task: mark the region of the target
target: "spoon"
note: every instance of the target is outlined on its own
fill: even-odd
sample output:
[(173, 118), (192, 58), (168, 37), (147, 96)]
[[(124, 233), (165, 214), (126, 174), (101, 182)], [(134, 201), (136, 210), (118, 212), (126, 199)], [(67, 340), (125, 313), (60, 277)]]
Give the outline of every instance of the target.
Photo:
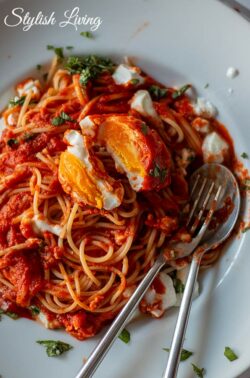
[[(206, 252), (217, 247), (229, 237), (234, 227), (239, 214), (240, 206), (240, 193), (236, 179), (229, 169), (219, 164), (205, 164), (192, 175), (191, 180), (191, 185), (196, 180), (198, 175), (207, 177), (215, 181), (216, 184), (221, 186), (222, 188), (221, 198), (233, 205), (233, 209), (224, 222), (219, 224), (216, 229), (212, 228), (207, 230), (202, 240), (202, 245), (196, 249), (193, 256), (182, 300), (171, 346), (166, 370), (163, 376), (165, 378), (175, 378), (177, 374), (180, 358), (182, 348), (191, 307), (195, 284), (197, 279), (199, 269), (202, 258)], [(212, 204), (208, 202), (207, 209), (211, 208)], [(220, 204), (225, 205), (220, 200)]]

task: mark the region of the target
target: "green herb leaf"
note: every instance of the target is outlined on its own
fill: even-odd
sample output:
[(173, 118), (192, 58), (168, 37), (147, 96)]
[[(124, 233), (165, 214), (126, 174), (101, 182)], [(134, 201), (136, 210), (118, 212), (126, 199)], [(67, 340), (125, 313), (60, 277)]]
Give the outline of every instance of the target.
[(51, 122), (54, 126), (58, 126), (64, 124), (66, 120), (67, 121), (72, 122), (77, 122), (67, 114), (65, 112), (61, 112), (59, 116), (53, 118)]
[(17, 139), (11, 138), (7, 140), (7, 145), (12, 148), (17, 147), (17, 146), (19, 143)]
[(128, 342), (129, 344), (130, 338), (130, 334), (128, 330), (127, 329), (123, 329), (123, 330), (119, 336), (119, 337), (123, 342), (127, 344)]
[(72, 347), (72, 346), (66, 343), (60, 341), (48, 340), (38, 340), (37, 343), (44, 346), (46, 348), (46, 352), (49, 357), (54, 357), (58, 356), (71, 349)]
[(54, 46), (52, 45), (47, 45), (47, 50), (54, 50)]
[(84, 31), (80, 33), (80, 35), (89, 39), (93, 39), (94, 37), (92, 33), (88, 31)]
[(242, 228), (242, 233), (244, 233), (250, 230), (250, 226), (245, 227), (243, 230)]
[(192, 363), (193, 369), (197, 376), (197, 377), (202, 378), (203, 378), (205, 373), (205, 369), (204, 368), (200, 368), (196, 366), (196, 365)]
[(34, 139), (36, 136), (36, 134), (34, 133), (26, 133), (22, 136), (24, 137), (22, 138), (25, 142), (29, 142), (29, 141)]
[(112, 73), (114, 66), (113, 62), (109, 59), (92, 55), (85, 57), (79, 57), (73, 56), (69, 57), (65, 66), (71, 74), (80, 73), (80, 80), (81, 84), (85, 86), (90, 80), (95, 78), (103, 72), (107, 71)]
[(142, 133), (145, 135), (149, 134), (148, 133), (148, 126), (144, 123), (142, 123), (141, 128)]
[(250, 179), (245, 179), (244, 181), (243, 179), (242, 188), (244, 190), (250, 190)]
[(162, 183), (165, 179), (167, 175), (167, 168), (160, 168), (156, 163), (154, 168), (150, 170), (149, 174), (154, 177), (159, 177), (159, 178)]
[(158, 100), (166, 96), (167, 90), (166, 88), (160, 88), (159, 86), (153, 85), (148, 88), (150, 89), (148, 89), (153, 98), (154, 99)]
[(25, 100), (25, 96), (20, 97), (20, 98), (16, 96), (17, 97), (15, 97), (9, 101), (9, 103), (11, 106), (22, 105), (23, 105)]
[(238, 357), (230, 347), (225, 347), (224, 354), (227, 359), (232, 362), (233, 361), (237, 359), (238, 359)]
[(190, 84), (187, 84), (183, 86), (174, 92), (172, 94), (172, 98), (175, 99), (176, 99), (183, 95), (191, 86)]
[(67, 51), (68, 50), (71, 50), (75, 47), (71, 46), (66, 46)]
[(1, 309), (0, 310), (0, 315), (5, 315), (15, 320), (19, 318), (19, 315), (13, 312), (9, 311), (5, 311)]
[(32, 304), (29, 308), (31, 312), (32, 316), (36, 316), (40, 313), (40, 309), (37, 307), (33, 305)]
[[(191, 356), (193, 355), (193, 352), (186, 350), (187, 349), (182, 349), (180, 359), (181, 362), (186, 360)], [(169, 352), (170, 352), (170, 348), (163, 348), (164, 351)]]
[(41, 70), (42, 67), (41, 64), (37, 64), (36, 66), (37, 70)]
[(47, 49), (49, 50), (53, 50), (60, 60), (62, 60), (64, 57), (63, 51), (63, 47), (55, 47), (52, 45), (47, 45)]
[(140, 81), (138, 80), (140, 79), (131, 79), (130, 82), (132, 85), (138, 85)]
[(244, 159), (248, 159), (249, 157), (247, 153), (245, 152), (244, 151), (241, 155), (242, 158)]
[(207, 84), (203, 87), (206, 89), (209, 87), (209, 83), (205, 83)]
[(174, 278), (173, 281), (173, 283), (176, 293), (180, 294), (184, 292), (185, 286), (179, 278)]

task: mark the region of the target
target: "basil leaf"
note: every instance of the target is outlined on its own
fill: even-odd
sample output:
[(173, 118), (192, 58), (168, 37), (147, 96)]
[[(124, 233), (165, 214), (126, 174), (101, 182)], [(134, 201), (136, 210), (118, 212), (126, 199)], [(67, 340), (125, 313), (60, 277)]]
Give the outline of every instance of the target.
[(77, 122), (66, 113), (65, 112), (61, 112), (59, 116), (53, 118), (51, 122), (54, 126), (58, 126), (64, 124), (66, 120), (67, 121), (72, 122)]
[(200, 368), (196, 366), (196, 365), (192, 363), (193, 369), (197, 376), (197, 377), (202, 378), (203, 378), (205, 373), (205, 369), (204, 368)]
[(173, 281), (173, 283), (176, 293), (181, 294), (184, 292), (185, 286), (179, 278), (174, 278)]
[(132, 85), (136, 85), (139, 84), (139, 79), (131, 79), (130, 82)]
[(228, 360), (232, 362), (233, 361), (237, 359), (238, 359), (238, 357), (230, 347), (225, 347), (224, 354), (224, 355)]
[(5, 315), (15, 320), (19, 318), (19, 315), (13, 312), (9, 311), (5, 311), (1, 309), (0, 310), (0, 315)]
[(172, 93), (172, 98), (175, 99), (176, 99), (183, 95), (191, 86), (190, 84), (187, 84), (183, 86), (177, 90)]
[(153, 85), (151, 86), (150, 86), (148, 90), (150, 94), (151, 94), (154, 99), (158, 100), (166, 96), (167, 90), (166, 88), (160, 88), (159, 86)]
[(9, 103), (11, 106), (22, 105), (23, 105), (25, 100), (25, 96), (20, 97), (20, 98), (17, 96), (15, 97), (9, 101)]
[(119, 336), (118, 336), (123, 342), (127, 344), (128, 342), (129, 344), (130, 338), (130, 334), (128, 330), (127, 329), (123, 329), (123, 330)]
[(94, 37), (92, 33), (88, 31), (83, 32), (85, 31), (81, 32), (80, 35), (89, 39), (93, 39)]
[(46, 348), (46, 352), (49, 357), (54, 357), (58, 356), (71, 349), (72, 347), (72, 346), (68, 344), (61, 341), (47, 340), (38, 340), (37, 343), (45, 347)]
[(71, 50), (75, 48), (72, 46), (66, 46), (67, 51), (68, 50)]
[(36, 67), (37, 70), (41, 70), (42, 67), (41, 64), (37, 64)]
[(241, 155), (242, 158), (244, 159), (248, 159), (249, 157), (247, 153), (245, 152), (244, 151)]
[(40, 313), (40, 309), (37, 307), (33, 305), (32, 304), (29, 308), (31, 312), (32, 316), (35, 316), (39, 314)]
[[(193, 355), (193, 352), (186, 350), (187, 349), (182, 349), (180, 359), (181, 362), (186, 360), (191, 356)], [(169, 352), (170, 352), (170, 348), (163, 348), (164, 351)]]
[(13, 138), (11, 138), (7, 140), (7, 145), (12, 148), (17, 147), (19, 143), (17, 139)]
[(164, 181), (167, 175), (168, 170), (166, 169), (168, 168), (160, 168), (156, 163), (154, 168), (150, 170), (149, 174), (152, 176), (157, 178), (158, 177), (162, 183)]

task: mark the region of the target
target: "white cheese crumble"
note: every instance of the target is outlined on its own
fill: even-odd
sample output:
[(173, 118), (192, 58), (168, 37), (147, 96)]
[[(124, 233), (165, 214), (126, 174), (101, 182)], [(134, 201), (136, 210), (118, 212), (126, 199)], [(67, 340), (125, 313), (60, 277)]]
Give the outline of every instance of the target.
[(194, 127), (198, 132), (202, 134), (206, 134), (209, 133), (210, 129), (210, 123), (207, 119), (199, 117), (196, 117), (192, 122), (192, 127)]
[(47, 231), (52, 233), (58, 236), (60, 236), (60, 235), (62, 231), (62, 227), (58, 225), (54, 225), (50, 223), (45, 221), (41, 215), (35, 215), (32, 220), (33, 229), (35, 233), (40, 234)]
[(154, 108), (152, 100), (150, 95), (148, 91), (146, 90), (138, 90), (134, 95), (131, 102), (131, 109), (135, 110), (142, 115), (146, 117), (155, 118), (159, 119), (158, 118), (157, 112)]
[(212, 132), (206, 136), (203, 142), (202, 147), (204, 161), (208, 163), (223, 163), (224, 160), (226, 155), (227, 155), (229, 150), (229, 146), (227, 142), (217, 133), (216, 132)]
[(212, 118), (216, 116), (218, 112), (216, 107), (208, 100), (204, 98), (200, 97), (198, 97), (196, 102), (197, 103), (193, 104), (193, 108), (196, 114), (205, 118)]
[(95, 124), (91, 118), (91, 116), (87, 116), (81, 120), (79, 124), (84, 135), (89, 135), (87, 136), (93, 137), (95, 136), (95, 132), (96, 128)]
[(1, 138), (2, 133), (6, 127), (5, 122), (3, 117), (1, 118), (0, 119), (0, 136)]
[(38, 88), (39, 81), (38, 80), (34, 81), (32, 80), (28, 80), (21, 88), (20, 85), (17, 89), (18, 94), (20, 97), (28, 94), (30, 90), (32, 93), (36, 95), (40, 94), (40, 92)]
[(138, 71), (137, 67), (132, 67), (125, 64), (120, 64), (116, 69), (113, 74), (112, 76), (114, 80), (117, 85), (127, 84), (131, 82), (131, 80), (138, 80), (137, 86), (138, 85), (144, 83), (144, 79), (138, 72)]
[(237, 75), (238, 77), (239, 72), (236, 68), (232, 67), (230, 67), (227, 69), (226, 76), (231, 79), (232, 79), (236, 77)]

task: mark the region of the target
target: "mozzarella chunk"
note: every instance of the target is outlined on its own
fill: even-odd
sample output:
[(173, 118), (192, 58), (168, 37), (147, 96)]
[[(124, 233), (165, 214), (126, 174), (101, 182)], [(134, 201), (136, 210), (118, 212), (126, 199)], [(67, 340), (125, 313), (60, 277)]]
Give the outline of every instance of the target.
[(131, 102), (131, 109), (135, 110), (143, 116), (157, 119), (159, 118), (157, 113), (155, 109), (154, 108), (152, 100), (150, 95), (148, 91), (146, 90), (138, 90), (134, 95)]
[(207, 119), (199, 117), (196, 117), (192, 122), (192, 127), (194, 127), (198, 132), (202, 134), (206, 134), (210, 132), (210, 123)]
[(81, 120), (79, 124), (82, 130), (83, 134), (91, 137), (95, 137), (96, 127), (96, 126), (92, 119), (91, 120), (91, 116), (87, 116)]
[(55, 225), (45, 221), (43, 216), (41, 215), (35, 215), (32, 220), (33, 229), (35, 233), (40, 234), (47, 231), (52, 233), (58, 236), (60, 236), (60, 235), (62, 231), (62, 227), (58, 225)]
[(38, 315), (36, 316), (36, 320), (41, 322), (45, 328), (49, 329), (53, 329), (60, 328), (60, 326), (59, 322), (55, 319), (51, 321), (49, 321), (46, 315), (46, 314), (41, 311), (40, 311)]
[(208, 100), (204, 99), (206, 98), (198, 97), (196, 102), (197, 103), (193, 104), (193, 108), (196, 114), (205, 118), (212, 118), (216, 116), (218, 112), (216, 107)]
[(20, 85), (17, 89), (18, 94), (20, 97), (26, 95), (31, 91), (34, 95), (39, 95), (40, 93), (40, 91), (38, 87), (39, 83), (39, 81), (37, 80), (28, 80), (21, 88)]
[(231, 79), (235, 78), (239, 73), (239, 72), (236, 68), (232, 67), (228, 67), (226, 74), (227, 77)]
[(203, 157), (204, 161), (208, 163), (223, 163), (224, 160), (229, 151), (229, 146), (227, 142), (217, 133), (215, 132), (211, 132), (213, 133), (208, 134), (205, 138), (202, 145)]
[(138, 71), (137, 67), (132, 67), (125, 64), (120, 64), (116, 69), (113, 74), (112, 76), (114, 80), (117, 85), (128, 84), (132, 81), (130, 80), (138, 80), (137, 86), (144, 83), (144, 79), (138, 72)]
[(1, 118), (0, 119), (0, 138), (2, 134), (2, 133), (6, 127), (6, 125), (3, 117)]

